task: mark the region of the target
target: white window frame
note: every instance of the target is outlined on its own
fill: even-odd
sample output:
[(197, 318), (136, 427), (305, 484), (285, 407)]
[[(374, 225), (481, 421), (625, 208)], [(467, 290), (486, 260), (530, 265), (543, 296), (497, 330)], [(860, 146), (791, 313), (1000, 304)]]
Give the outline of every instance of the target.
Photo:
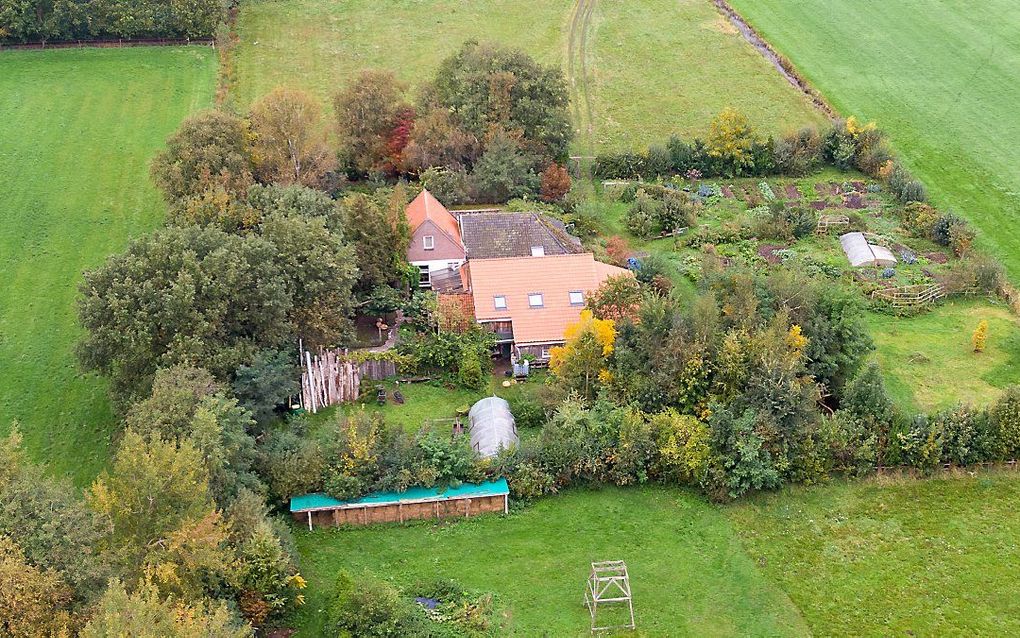
[(545, 251), (543, 245), (536, 245), (531, 247), (531, 253), (532, 257), (545, 257)]
[[(582, 306), (585, 304), (584, 293), (585, 292), (577, 290), (578, 291), (568, 291), (568, 299), (571, 306)], [(575, 295), (579, 297), (578, 301), (573, 300)]]
[[(504, 310), (508, 309), (507, 299), (506, 299), (505, 295), (494, 295), (494, 308), (497, 310)], [(499, 302), (502, 299), (502, 307)]]
[(544, 346), (541, 350), (541, 354), (540, 358), (543, 359), (549, 359), (550, 357), (550, 349), (545, 347)]
[[(528, 303), (530, 308), (540, 308), (544, 307), (544, 298), (543, 293), (540, 292), (536, 293), (528, 293)], [(537, 297), (538, 303), (534, 303), (536, 297)]]
[(419, 265), (419, 287), (428, 287), (430, 288), (432, 284), (431, 279), (431, 275), (430, 271), (429, 266), (425, 265)]
[(434, 250), (435, 246), (435, 239), (433, 235), (426, 235), (422, 237), (423, 241), (423, 250)]

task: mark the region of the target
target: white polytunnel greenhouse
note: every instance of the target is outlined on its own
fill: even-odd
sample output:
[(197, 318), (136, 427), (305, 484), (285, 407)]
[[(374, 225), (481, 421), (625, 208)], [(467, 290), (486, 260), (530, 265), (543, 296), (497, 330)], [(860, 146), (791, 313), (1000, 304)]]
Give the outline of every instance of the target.
[(852, 267), (864, 267), (868, 266), (881, 267), (895, 266), (897, 259), (888, 248), (869, 242), (867, 235), (860, 232), (845, 233), (840, 238), (840, 242), (846, 256)]
[(514, 418), (510, 410), (508, 402), (501, 398), (492, 396), (480, 400), (472, 406), (468, 414), (470, 443), (472, 447), (481, 458), (489, 458), (497, 455), (501, 449), (509, 448), (518, 444), (519, 440)]

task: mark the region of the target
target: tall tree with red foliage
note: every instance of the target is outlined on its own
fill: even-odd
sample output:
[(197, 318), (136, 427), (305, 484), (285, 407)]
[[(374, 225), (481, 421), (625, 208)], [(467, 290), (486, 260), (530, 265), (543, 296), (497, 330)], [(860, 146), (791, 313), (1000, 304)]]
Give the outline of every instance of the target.
[(543, 201), (550, 203), (560, 201), (570, 189), (571, 185), (571, 179), (565, 167), (555, 163), (551, 163), (541, 174), (541, 181), (540, 194)]

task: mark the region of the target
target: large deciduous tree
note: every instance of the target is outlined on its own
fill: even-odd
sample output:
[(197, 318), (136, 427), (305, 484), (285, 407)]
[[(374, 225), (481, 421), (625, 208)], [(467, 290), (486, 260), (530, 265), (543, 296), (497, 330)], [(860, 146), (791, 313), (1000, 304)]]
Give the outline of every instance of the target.
[(303, 91), (279, 87), (266, 95), (253, 105), (249, 117), (254, 138), (254, 156), (259, 177), (264, 182), (313, 186), (320, 184), (325, 175), (335, 168), (335, 156), (327, 142), (325, 127), (321, 118), (321, 108), (316, 100)]
[(73, 597), (70, 589), (57, 572), (45, 568), (41, 569), (28, 562), (22, 549), (8, 537), (0, 534), (0, 634), (8, 638), (56, 638), (69, 635), (68, 629), (71, 625), (71, 601)]
[(398, 157), (403, 150), (413, 117), (413, 112), (408, 112), (403, 96), (405, 88), (390, 71), (366, 69), (335, 96), (333, 101), (337, 134), (343, 148), (356, 170), (363, 173), (379, 172), (393, 167), (394, 156)]
[(176, 600), (164, 599), (155, 587), (143, 586), (133, 593), (129, 593), (120, 581), (113, 581), (103, 595), (95, 612), (81, 634), (82, 638), (107, 638), (113, 636), (131, 636), (139, 638), (191, 638), (197, 636), (208, 638), (250, 638), (253, 634), (251, 627), (239, 621), (229, 610), (225, 603), (202, 601), (189, 605)]
[(166, 545), (171, 535), (186, 525), (200, 520), (213, 511), (214, 505), (208, 486), (208, 474), (199, 451), (188, 439), (179, 443), (157, 437), (148, 438), (128, 429), (114, 458), (112, 468), (97, 479), (86, 495), (90, 506), (110, 519), (113, 529), (109, 549), (116, 554), (125, 573), (140, 576), (149, 553)]
[(541, 66), (523, 51), (469, 41), (456, 53), (441, 63), (434, 82), (434, 97), (437, 102), (451, 110), (465, 128), (479, 138), (486, 138), (497, 132), (519, 134), (530, 151), (554, 159), (564, 159), (573, 133), (567, 110), (569, 100), (567, 86), (559, 68)]
[(115, 397), (122, 399), (140, 398), (147, 392), (157, 368), (179, 363), (200, 362), (218, 378), (225, 378), (259, 349), (284, 343), (293, 332), (289, 316), (293, 306), (287, 280), (275, 262), (278, 254), (273, 244), (258, 237), (238, 237), (214, 228), (167, 228), (132, 243), (125, 253), (112, 257), (99, 269), (85, 273), (78, 313), (86, 333), (79, 345), (78, 353), (85, 367), (111, 375)]
[(99, 269), (86, 273), (79, 308), (80, 319), (87, 332), (78, 349), (84, 366), (112, 376), (115, 397), (123, 401), (147, 395), (156, 369), (182, 363), (200, 363), (218, 379), (228, 382), (239, 365), (250, 363), (259, 351), (289, 346), (303, 336), (312, 345), (338, 346), (349, 333), (350, 293), (356, 274), (352, 250), (326, 229), (324, 218), (273, 215), (261, 225), (261, 235), (235, 236), (213, 228), (167, 228), (131, 244), (125, 253), (112, 257)]
[(245, 121), (235, 116), (216, 109), (199, 113), (189, 118), (168, 138), (166, 149), (157, 154), (151, 165), (151, 174), (156, 184), (162, 191), (168, 203), (174, 208), (184, 208), (188, 200), (199, 198), (207, 191), (222, 192), (232, 197), (241, 196), (253, 182), (253, 164), (248, 142), (248, 133)]

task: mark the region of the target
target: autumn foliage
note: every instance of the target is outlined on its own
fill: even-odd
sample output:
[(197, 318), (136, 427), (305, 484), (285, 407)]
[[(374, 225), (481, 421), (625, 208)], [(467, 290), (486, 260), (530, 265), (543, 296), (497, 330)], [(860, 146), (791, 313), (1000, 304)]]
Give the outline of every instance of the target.
[(555, 163), (551, 163), (542, 173), (541, 178), (540, 194), (543, 201), (548, 202), (556, 202), (561, 200), (571, 188), (571, 179), (565, 167)]

